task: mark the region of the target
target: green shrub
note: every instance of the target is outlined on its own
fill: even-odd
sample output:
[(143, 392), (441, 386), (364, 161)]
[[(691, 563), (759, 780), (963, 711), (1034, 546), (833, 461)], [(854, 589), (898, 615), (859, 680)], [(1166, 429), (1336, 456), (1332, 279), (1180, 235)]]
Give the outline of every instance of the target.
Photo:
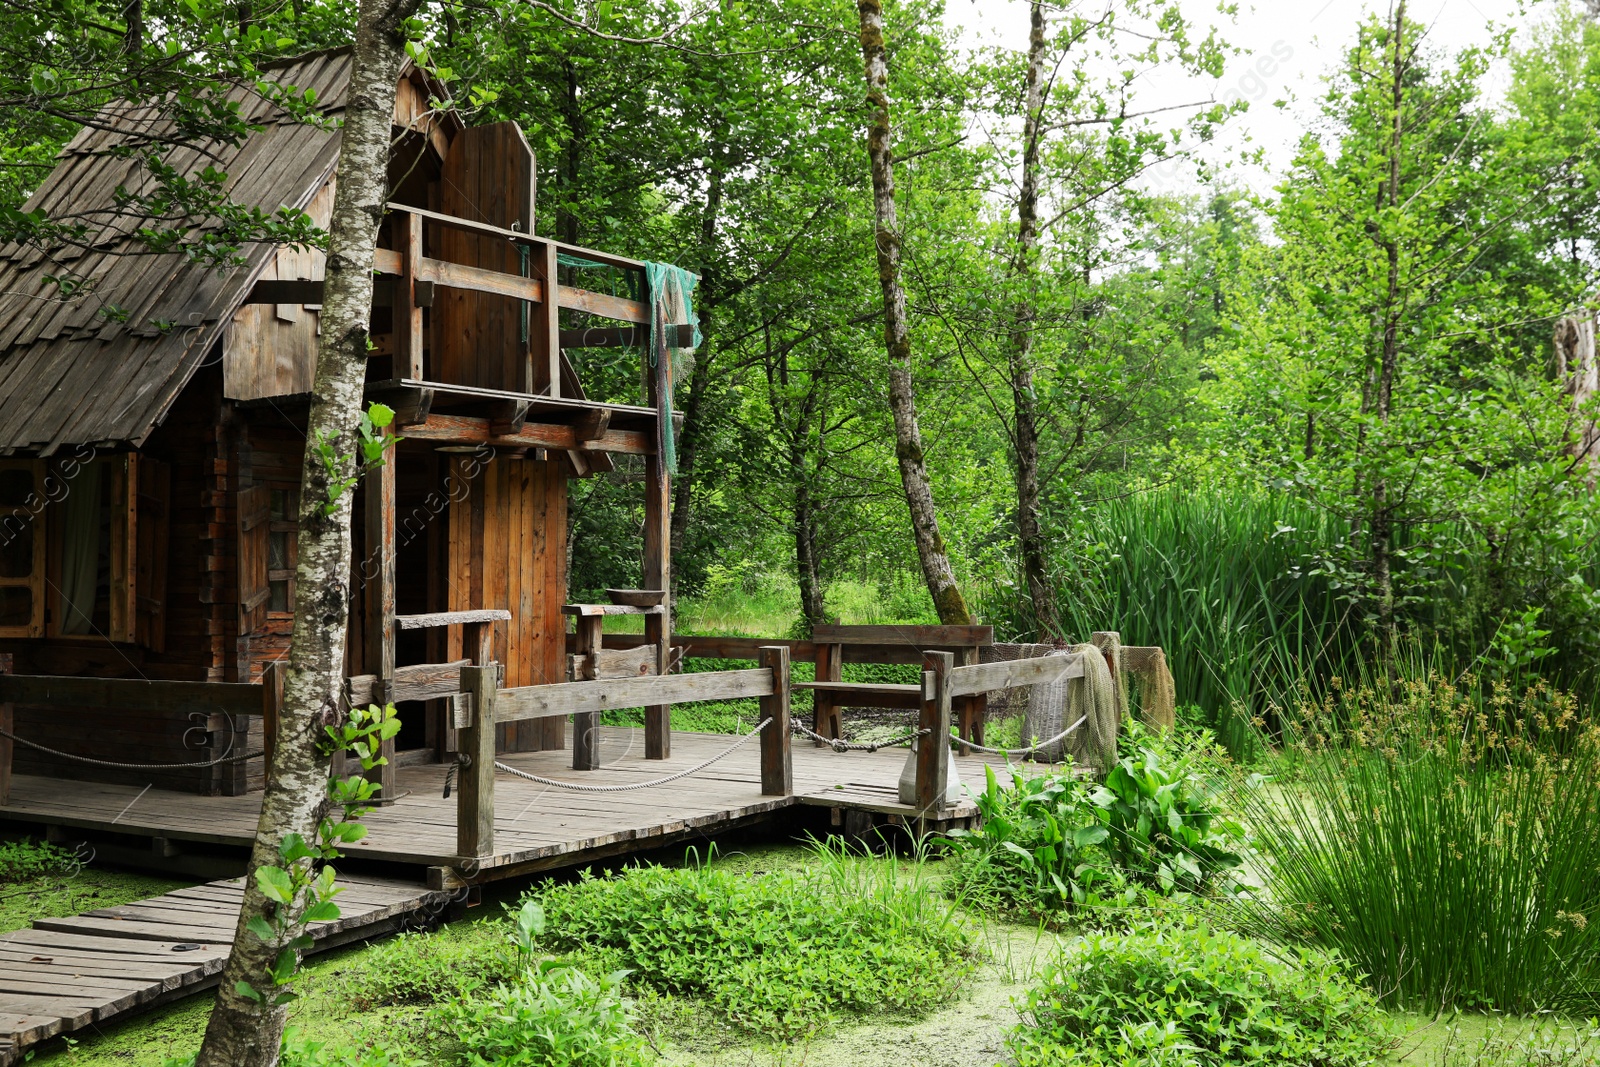
[(1231, 885), (1230, 873), (1240, 865), (1243, 832), (1235, 821), (1221, 817), (1210, 762), (1223, 758), (1207, 732), (1177, 733), (1158, 738), (1133, 724), (1120, 743), (1123, 754), (1102, 785), (1087, 785), (1070, 771), (1029, 774), (1013, 769), (1005, 786), (988, 767), (983, 792), (973, 797), (981, 815), (978, 830), (952, 832), (949, 845), (961, 859), (951, 885), (970, 905), (1045, 914), (1067, 908), (1123, 909), (1140, 897), (1140, 887), (1163, 895), (1210, 892), (1219, 885)]
[(546, 962), (519, 979), (435, 1009), (434, 1020), (459, 1046), (457, 1062), (475, 1067), (621, 1067), (643, 1063), (644, 1041), (633, 1031), (631, 1010), (620, 992), (625, 970), (596, 979), (576, 968)]
[(72, 853), (50, 844), (34, 842), (29, 839), (12, 842), (0, 842), (0, 884), (16, 883), (71, 870), (76, 862)]
[(635, 982), (660, 992), (701, 996), (745, 1029), (786, 1037), (814, 1031), (840, 1013), (923, 1012), (943, 1001), (972, 967), (972, 936), (958, 923), (954, 906), (932, 893), (920, 862), (865, 860), (822, 845), (815, 870), (805, 875), (776, 872), (748, 875), (708, 866), (684, 868), (635, 867), (597, 879), (586, 872), (576, 883), (546, 886), (535, 893), (550, 921), (542, 946), (583, 954), (605, 967), (631, 970)]
[(1205, 742), (1178, 736), (1156, 741), (1133, 725), (1126, 731), (1131, 743), (1101, 785), (1088, 796), (1102, 824), (1110, 831), (1102, 843), (1120, 869), (1129, 876), (1164, 893), (1209, 891), (1240, 865), (1244, 833), (1236, 821), (1220, 816), (1218, 793), (1204, 767), (1215, 755)]
[(1218, 1067), (1230, 1064), (1353, 1067), (1370, 1063), (1383, 1044), (1373, 998), (1342, 976), (1336, 958), (1307, 950), (1291, 961), (1276, 959), (1255, 942), (1211, 928), (1192, 918), (1171, 924), (1147, 924), (1129, 934), (1096, 934), (1048, 965), (1019, 1008), (1024, 1020), (1009, 1036), (1006, 1043), (1018, 1067), (1054, 1067), (1061, 1064), (1154, 1067)]
[(495, 983), (510, 981), (523, 971), (516, 952), (499, 924), (472, 923), (446, 926), (430, 933), (410, 932), (372, 947), (361, 957), (360, 970), (350, 981), (351, 998), (363, 1005), (429, 1003), (461, 998)]
[(1501, 686), (1487, 695), (1431, 676), (1379, 680), (1300, 707), (1293, 738), (1294, 782), (1245, 799), (1248, 818), (1265, 859), (1268, 892), (1244, 913), (1251, 930), (1285, 943), (1306, 942), (1336, 950), (1360, 971), (1386, 1003), (1433, 1011), (1441, 1006), (1484, 1007), (1519, 1013), (1543, 1008), (1585, 1015), (1600, 1007), (1600, 783), (1600, 728), (1580, 720), (1574, 700), (1537, 685), (1516, 701)]

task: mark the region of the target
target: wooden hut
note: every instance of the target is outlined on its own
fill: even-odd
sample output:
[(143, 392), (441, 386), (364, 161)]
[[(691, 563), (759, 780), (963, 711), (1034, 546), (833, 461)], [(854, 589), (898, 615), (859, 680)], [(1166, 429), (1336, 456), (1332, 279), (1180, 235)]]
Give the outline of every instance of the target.
[[(141, 126), (136, 112), (81, 131), (25, 207), (85, 221), (83, 242), (51, 255), (26, 247), (0, 248), (0, 664), (11, 659), (0, 724), (20, 741), (0, 737), (0, 796), (8, 766), (27, 772), (227, 794), (261, 786), (263, 760), (184, 767), (262, 748), (262, 707), (292, 632), (299, 481), (318, 330), (323, 255), (314, 249), (248, 245), (238, 266), (221, 270), (137, 246), (118, 191), (140, 185), (139, 162), (113, 151)], [(535, 157), (514, 123), (469, 127), (447, 106), (445, 89), (413, 65), (397, 84), (388, 217), (379, 243), (367, 395), (397, 409), (395, 457), (358, 488), (349, 668), (352, 700), (394, 699), (403, 712), (397, 764), (447, 758), (455, 742), (450, 700), (463, 662), (493, 657), (510, 687), (566, 680), (568, 480), (612, 468), (612, 453), (645, 456), (644, 586), (668, 588), (668, 479), (657, 447), (670, 397), (671, 359), (642, 360), (640, 404), (587, 400), (581, 371), (562, 346), (615, 344), (686, 339), (645, 290), (645, 263), (534, 237)], [(340, 140), (336, 127), (298, 122), (259, 93), (235, 93), (255, 131), (239, 145), (174, 151), (178, 166), (224, 170), (232, 202), (269, 211), (286, 206), (327, 225)], [(284, 62), (270, 74), (300, 92), (311, 89), (330, 119), (341, 113), (350, 72), (349, 53), (335, 50)], [(503, 751), (562, 746), (564, 724), (549, 720), (501, 726)], [(570, 263), (603, 264), (624, 281), (625, 296), (583, 289)], [(665, 661), (668, 607), (644, 609), (658, 667)]]

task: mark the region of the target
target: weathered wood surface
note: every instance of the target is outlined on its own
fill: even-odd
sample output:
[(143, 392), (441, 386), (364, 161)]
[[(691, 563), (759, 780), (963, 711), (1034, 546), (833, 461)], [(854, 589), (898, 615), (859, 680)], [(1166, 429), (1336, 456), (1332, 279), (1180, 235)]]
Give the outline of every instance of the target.
[[(470, 660), (462, 659), (448, 663), (412, 665), (396, 668), (385, 694), (385, 700), (395, 703), (449, 697), (461, 691), (460, 669), (469, 664)], [(351, 706), (360, 706), (375, 702), (377, 698), (376, 675), (359, 675), (349, 679), (347, 685)]]
[(608, 680), (584, 681), (501, 690), (497, 695), (497, 721), (504, 722), (645, 706), (656, 706), (703, 700), (726, 700), (770, 696), (773, 691), (773, 677), (770, 669), (757, 668), (743, 671), (726, 671)]
[(978, 646), (994, 643), (993, 626), (887, 625), (845, 625), (825, 624), (814, 627), (812, 641), (817, 644), (895, 644), (921, 649)]
[(958, 667), (952, 670), (950, 677), (950, 696), (955, 697), (986, 693), (1009, 688), (1051, 683), (1064, 679), (1083, 677), (1084, 667), (1080, 656), (1069, 656), (1049, 656)]
[(609, 604), (567, 604), (562, 607), (563, 614), (583, 617), (587, 616), (660, 615), (666, 613), (663, 605), (646, 606)]
[(921, 685), (911, 684), (824, 681), (824, 682), (792, 682), (792, 688), (799, 690), (811, 690), (817, 693), (816, 709), (827, 708), (826, 713), (816, 710), (815, 717), (824, 723), (822, 727), (813, 726), (815, 731), (831, 737), (839, 737), (839, 709), (845, 706), (913, 709), (920, 708), (924, 695)]
[[(36, 919), (33, 928), (0, 935), (0, 1066), (18, 1062), (32, 1046), (57, 1035), (70, 1033), (215, 985), (226, 960), (234, 932), (243, 879), (230, 879), (188, 888), (131, 904), (94, 909), (80, 915)], [(365, 935), (390, 933), (402, 917), (442, 906), (446, 896), (421, 885), (382, 878), (341, 878), (341, 918), (311, 925), (315, 953)]]
[[(835, 807), (862, 806), (849, 798), (860, 789), (886, 790), (891, 801), (906, 754), (904, 748), (841, 754), (803, 744), (792, 749), (794, 791), (791, 797), (762, 797), (757, 743), (753, 742), (704, 771), (664, 786), (623, 793), (585, 794), (544, 786), (502, 774), (495, 779), (494, 851), (477, 862), (491, 876), (510, 874), (534, 864), (578, 862), (596, 850), (636, 840), (641, 848), (684, 830), (712, 832), (739, 819), (769, 813), (796, 802)], [(259, 814), (260, 795), (206, 797), (141, 787), (18, 775), (10, 804), (0, 808), (0, 820), (50, 824), (73, 830), (161, 836), (181, 848), (188, 841), (247, 849)], [(406, 866), (458, 866), (456, 793), (442, 797), (446, 766), (434, 764), (399, 768), (400, 800), (367, 816), (369, 836), (349, 850), (362, 861)], [(500, 754), (498, 761), (553, 779), (591, 784), (621, 784), (654, 780), (692, 766), (726, 749), (735, 739), (731, 736), (678, 732), (670, 759), (645, 760), (643, 730), (603, 726), (599, 732), (601, 771), (572, 771), (566, 750)], [(983, 761), (1003, 768), (1003, 758), (955, 759), (964, 782), (983, 781)], [(875, 810), (911, 815), (913, 808), (892, 804)], [(956, 815), (971, 815), (970, 804), (957, 805)]]
[(408, 630), (486, 622), (509, 621), (512, 616), (508, 609), (475, 609), (400, 616), (395, 619), (400, 630)]
[(262, 698), (259, 685), (243, 683), (202, 682), (12, 674), (0, 676), (0, 702), (25, 705), (106, 707), (129, 711), (155, 711), (246, 714), (260, 714)]

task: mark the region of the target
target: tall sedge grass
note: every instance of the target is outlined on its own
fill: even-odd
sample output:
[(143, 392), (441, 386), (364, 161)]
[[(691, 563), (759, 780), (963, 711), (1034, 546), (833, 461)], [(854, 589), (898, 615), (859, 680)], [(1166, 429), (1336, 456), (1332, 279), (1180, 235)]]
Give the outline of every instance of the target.
[(1299, 705), (1284, 764), (1293, 776), (1271, 789), (1242, 790), (1238, 799), (1260, 851), (1266, 890), (1245, 908), (1244, 921), (1254, 932), (1287, 943), (1310, 943), (1340, 952), (1388, 1005), (1429, 1011), (1445, 1007), (1588, 1013), (1600, 1008), (1600, 728), (1580, 714), (1573, 698), (1537, 684), (1515, 698), (1503, 685), (1483, 691), (1469, 678), (1462, 688), (1432, 673), (1334, 687), (1324, 698)]
[(1286, 495), (1216, 489), (1198, 493), (1170, 490), (1103, 502), (1085, 512), (1056, 565), (1065, 578), (1062, 603), (1067, 633), (1081, 640), (1094, 630), (1117, 629), (1126, 644), (1163, 646), (1182, 702), (1197, 704), (1215, 714), (1219, 735), (1234, 754), (1242, 754), (1253, 737), (1246, 721), (1232, 712), (1237, 707), (1254, 711), (1288, 703), (1300, 679), (1334, 674), (1358, 644), (1351, 619), (1313, 563), (1340, 534), (1330, 516)]

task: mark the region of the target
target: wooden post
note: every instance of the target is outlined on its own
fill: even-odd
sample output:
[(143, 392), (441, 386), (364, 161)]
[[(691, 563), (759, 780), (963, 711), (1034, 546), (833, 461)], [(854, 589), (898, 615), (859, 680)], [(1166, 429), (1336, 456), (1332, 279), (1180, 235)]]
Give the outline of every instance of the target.
[(394, 376), (416, 380), (424, 379), (423, 311), (415, 296), (416, 276), (422, 256), (422, 222), (420, 216), (410, 212), (403, 212), (398, 215), (397, 248), (401, 255), (402, 271), (395, 287), (395, 297), (392, 309), (395, 353), (394, 360)]
[[(965, 742), (970, 741), (982, 744), (984, 731), (984, 713), (986, 709), (986, 697), (983, 693), (961, 697), (958, 712), (958, 735), (962, 740), (958, 747), (959, 755), (969, 755), (971, 751)], [(979, 663), (979, 650), (975, 645), (959, 648), (956, 654), (956, 666), (971, 666)]]
[[(396, 458), (393, 426), (383, 429), (387, 444), (383, 463), (368, 473), (365, 480), (364, 555), (359, 573), (364, 583), (364, 672), (377, 676), (371, 700), (382, 707), (391, 693), (395, 667), (396, 599)], [(380, 785), (379, 804), (391, 804), (398, 792), (395, 740), (391, 738), (382, 742), (380, 754), (387, 762), (373, 769), (367, 777)], [(416, 221), (416, 217), (408, 214), (404, 217)]]
[[(820, 691), (814, 691), (813, 731), (826, 737), (842, 738), (842, 721), (839, 707), (831, 697)], [(815, 679), (819, 682), (837, 682), (842, 680), (842, 644), (817, 644), (815, 655), (816, 670)], [(813, 741), (815, 746), (820, 747), (823, 742)]]
[(764, 646), (760, 649), (762, 666), (770, 668), (773, 673), (773, 695), (759, 699), (761, 719), (771, 719), (760, 737), (762, 795), (788, 796), (793, 792), (792, 759), (790, 737), (790, 650), (788, 646)]
[[(657, 675), (667, 675), (670, 664), (671, 604), (670, 539), (670, 479), (665, 469), (663, 457), (659, 453), (646, 457), (645, 511), (643, 588), (666, 591), (660, 614), (645, 616), (645, 638), (657, 648)], [(646, 759), (668, 759), (671, 754), (670, 705), (656, 705), (645, 708)]]
[[(576, 770), (594, 770), (600, 767), (599, 742), (599, 714), (595, 712), (573, 714), (573, 746), (572, 767)], [(596, 678), (596, 654), (603, 646), (602, 632), (603, 616), (578, 616), (576, 620), (576, 649), (578, 656), (588, 656), (585, 676), (588, 680)]]
[(531, 270), (544, 281), (544, 300), (529, 306), (530, 330), (529, 340), (531, 380), (527, 392), (546, 393), (552, 397), (561, 397), (559, 306), (558, 300), (557, 247), (553, 240), (530, 247)]
[[(14, 744), (10, 737), (0, 736), (0, 806), (9, 803), (14, 753)], [(14, 731), (14, 705), (9, 702), (0, 702), (0, 728), (9, 733)], [(0, 675), (9, 675), (13, 673), (13, 653), (0, 653)]]
[(498, 667), (491, 662), (481, 666), (462, 667), (462, 691), (470, 696), (472, 705), (470, 722), (459, 727), (459, 752), (471, 762), (460, 771), (457, 817), (457, 853), (463, 857), (483, 857), (492, 855), (494, 846), (495, 702), (498, 689)]
[(949, 737), (952, 704), (949, 688), (949, 675), (954, 666), (954, 654), (949, 652), (924, 652), (924, 697), (919, 714), (918, 729), (930, 732), (917, 738), (917, 803), (919, 818), (938, 814), (943, 810), (948, 783)]
[(266, 772), (270, 776), (278, 726), (283, 700), (287, 663), (283, 660), (274, 660), (264, 664), (261, 677), (262, 695), (262, 727)]

